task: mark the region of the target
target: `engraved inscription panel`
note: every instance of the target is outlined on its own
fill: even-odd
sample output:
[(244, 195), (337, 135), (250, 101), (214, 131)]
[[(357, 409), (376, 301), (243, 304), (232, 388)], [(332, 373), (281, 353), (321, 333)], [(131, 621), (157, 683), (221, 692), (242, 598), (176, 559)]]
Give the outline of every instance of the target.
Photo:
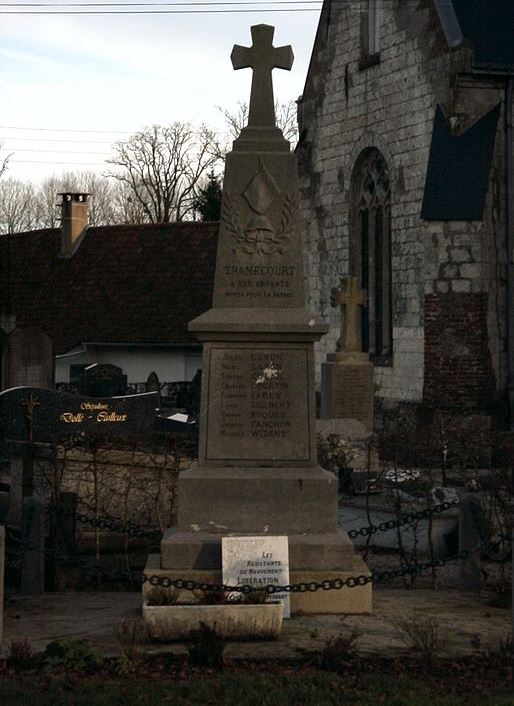
[(333, 404), (332, 408), (334, 418), (353, 418), (359, 420), (369, 428), (372, 424), (373, 414), (373, 366), (334, 365), (332, 371), (332, 388)]
[(210, 352), (207, 415), (206, 459), (233, 461), (241, 460), (262, 462), (279, 460), (308, 461), (310, 457), (310, 441), (308, 411), (308, 359), (306, 350), (258, 346), (254, 348), (230, 347), (213, 347)]
[(255, 305), (272, 308), (280, 302), (285, 306), (289, 306), (292, 299), (297, 296), (296, 288), (297, 272), (297, 267), (293, 265), (275, 265), (251, 264), (249, 265), (225, 265), (222, 271), (224, 288), (222, 290), (224, 298), (235, 306), (242, 306), (246, 307)]

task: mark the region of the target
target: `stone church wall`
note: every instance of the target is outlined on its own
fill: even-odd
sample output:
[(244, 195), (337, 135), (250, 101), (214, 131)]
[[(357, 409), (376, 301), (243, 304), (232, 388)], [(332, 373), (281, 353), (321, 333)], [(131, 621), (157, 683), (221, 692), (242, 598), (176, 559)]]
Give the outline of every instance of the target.
[[(502, 144), (497, 140), (493, 170), (483, 222), (422, 222), (420, 216), (436, 104), (441, 104), (448, 115), (460, 105), (462, 123), (475, 120), (470, 104), (479, 117), (487, 108), (483, 101), (497, 104), (502, 98), (497, 86), (477, 87), (475, 98), (455, 80), (470, 64), (469, 49), (449, 50), (431, 1), (381, 3), (380, 62), (360, 69), (363, 7), (368, 3), (336, 3), (324, 8), (299, 115), (301, 135), (298, 151), (304, 208), (303, 214), (309, 263), (311, 307), (330, 323), (330, 331), (317, 346), (317, 368), (334, 346), (339, 333), (338, 311), (330, 307), (330, 290), (350, 270), (349, 235), (350, 189), (352, 170), (360, 153), (369, 146), (379, 149), (387, 162), (391, 183), (393, 365), (375, 366), (376, 396), (385, 403), (417, 403), (442, 403), (438, 389), (448, 386), (447, 402), (462, 379), (462, 391), (455, 404), (482, 408), (504, 376), (504, 293), (498, 281), (504, 274), (501, 263), (504, 234), (501, 182)], [(458, 378), (450, 378), (448, 370), (440, 370), (445, 325), (450, 333), (445, 345), (452, 350), (452, 365), (460, 365)], [(455, 355), (451, 335), (459, 339), (460, 347)], [(472, 383), (467, 376), (479, 376)]]

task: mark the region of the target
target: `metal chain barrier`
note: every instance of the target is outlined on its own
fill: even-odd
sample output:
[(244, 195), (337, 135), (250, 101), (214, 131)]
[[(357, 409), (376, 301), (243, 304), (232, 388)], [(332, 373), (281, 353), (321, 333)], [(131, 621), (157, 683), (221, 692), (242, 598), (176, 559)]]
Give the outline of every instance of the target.
[(244, 594), (253, 592), (264, 591), (271, 595), (277, 593), (315, 592), (319, 590), (339, 590), (345, 587), (365, 586), (369, 583), (377, 584), (400, 576), (413, 575), (434, 567), (440, 567), (451, 561), (468, 557), (472, 552), (468, 550), (464, 550), (459, 553), (443, 559), (425, 562), (414, 562), (392, 570), (381, 570), (377, 569), (368, 574), (362, 574), (344, 579), (327, 579), (319, 582), (315, 581), (305, 582), (280, 586), (272, 585), (261, 586), (245, 585), (236, 586), (210, 583), (156, 575), (142, 575), (142, 584), (148, 583), (155, 587), (159, 586), (167, 588), (221, 592), (238, 592)]
[[(124, 533), (134, 537), (153, 539), (159, 539), (163, 536), (161, 530), (157, 528), (153, 529), (146, 529), (130, 521), (126, 523), (119, 519), (104, 513), (101, 517), (95, 518), (82, 513), (77, 513), (74, 516), (77, 521), (83, 524), (93, 527), (115, 532)], [(440, 504), (424, 510), (406, 514), (399, 519), (385, 521), (376, 526), (372, 525), (363, 527), (358, 530), (351, 530), (347, 533), (350, 539), (354, 539), (359, 536), (366, 537), (380, 531), (385, 531), (410, 524), (421, 519), (426, 519), (432, 514), (436, 514), (444, 512), (458, 505), (458, 501), (452, 501), (450, 502), (444, 502)]]
[(77, 521), (83, 524), (96, 528), (103, 529), (114, 532), (125, 533), (132, 537), (154, 539), (161, 541), (162, 533), (159, 529), (146, 529), (130, 521), (126, 522), (105, 514), (99, 518), (90, 517), (82, 513), (76, 513), (74, 516)]
[[(53, 549), (42, 549), (24, 537), (20, 541), (16, 534), (8, 531), (7, 537), (21, 543), (15, 560), (8, 562), (9, 566), (19, 566), (26, 550), (40, 551), (49, 556), (59, 563), (65, 563), (75, 565), (113, 579), (127, 580), (141, 584), (148, 583), (153, 586), (161, 586), (167, 588), (221, 592), (237, 592), (245, 594), (257, 591), (264, 591), (269, 594), (280, 593), (313, 592), (320, 590), (339, 590), (345, 587), (365, 586), (369, 583), (377, 584), (399, 577), (416, 574), (435, 567), (441, 567), (452, 561), (469, 557), (473, 550), (464, 550), (447, 558), (430, 561), (405, 564), (396, 569), (388, 570), (375, 569), (369, 574), (363, 574), (342, 579), (327, 579), (319, 582), (313, 581), (281, 586), (269, 585), (263, 587), (250, 585), (235, 586), (195, 581), (158, 575), (149, 575), (136, 571), (107, 570), (100, 562), (91, 562), (79, 556), (61, 556)], [(459, 501), (451, 501), (413, 513), (409, 513), (397, 520), (385, 521), (376, 526), (372, 525), (348, 533), (350, 537), (365, 536), (410, 524), (420, 519), (426, 519), (433, 513), (441, 513), (457, 505)], [(134, 536), (156, 539), (162, 536), (160, 530), (146, 530), (132, 523), (126, 524), (112, 517), (91, 518), (79, 512), (75, 516), (78, 521), (91, 526), (118, 532), (126, 532)], [(504, 541), (504, 537), (494, 543), (486, 540), (478, 517), (474, 516), (481, 544), (475, 548), (485, 551), (496, 549)], [(512, 553), (510, 548), (502, 557), (489, 557), (494, 561), (504, 563)]]
[(369, 574), (362, 574), (344, 579), (339, 578), (305, 582), (280, 586), (273, 585), (255, 586), (250, 584), (237, 586), (196, 581), (159, 575), (147, 575), (138, 571), (107, 570), (100, 562), (91, 562), (81, 557), (75, 556), (60, 556), (55, 550), (39, 548), (33, 541), (22, 541), (22, 551), (31, 550), (39, 551), (53, 558), (59, 563), (66, 563), (80, 566), (85, 569), (113, 580), (121, 580), (130, 581), (140, 585), (147, 583), (154, 587), (158, 586), (169, 588), (218, 592), (238, 592), (244, 594), (263, 591), (269, 594), (279, 593), (314, 592), (321, 590), (339, 590), (345, 587), (365, 586), (369, 583), (377, 584), (399, 577), (417, 574), (434, 567), (441, 567), (450, 562), (469, 557), (474, 551), (464, 550), (447, 558), (430, 561), (405, 564), (396, 569), (388, 570), (375, 569)]
[[(20, 543), (20, 547), (14, 560), (10, 560), (6, 561), (6, 566), (14, 568), (19, 568), (20, 563), (18, 556), (22, 557), (27, 550), (39, 552), (53, 559), (58, 563), (79, 566), (84, 569), (104, 576), (113, 580), (135, 580), (140, 584), (142, 571), (126, 571), (115, 569), (108, 569), (100, 562), (93, 562), (79, 556), (67, 555), (60, 555), (55, 549), (47, 548), (42, 548), (30, 540), (23, 539)], [(7, 539), (19, 540), (15, 533), (7, 529), (6, 536)]]
[(365, 537), (372, 535), (380, 531), (387, 531), (391, 529), (407, 525), (422, 519), (428, 519), (430, 515), (444, 512), (453, 507), (457, 507), (460, 502), (456, 500), (449, 502), (444, 502), (427, 509), (407, 514), (396, 520), (392, 520), (384, 521), (377, 525), (371, 525), (363, 527), (358, 530), (351, 530), (347, 533), (350, 539), (354, 539), (360, 536)]

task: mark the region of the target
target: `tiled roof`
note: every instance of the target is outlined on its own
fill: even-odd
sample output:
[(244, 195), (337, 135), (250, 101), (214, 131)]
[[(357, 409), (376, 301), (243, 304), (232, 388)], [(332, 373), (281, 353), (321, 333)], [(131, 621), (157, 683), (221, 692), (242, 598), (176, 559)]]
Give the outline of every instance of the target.
[(89, 227), (74, 256), (60, 257), (60, 231), (55, 228), (0, 237), (0, 312), (16, 314), (16, 326), (36, 326), (45, 330), (53, 341), (55, 354), (61, 353), (82, 342), (185, 344), (195, 342), (195, 337), (187, 331), (187, 322), (211, 307), (217, 241), (218, 223), (201, 222)]

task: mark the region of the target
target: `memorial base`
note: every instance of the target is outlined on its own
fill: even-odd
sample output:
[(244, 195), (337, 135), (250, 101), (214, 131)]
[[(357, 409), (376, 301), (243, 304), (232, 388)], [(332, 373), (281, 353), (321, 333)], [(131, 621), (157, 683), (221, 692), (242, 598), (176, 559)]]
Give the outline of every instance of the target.
[[(345, 587), (341, 589), (324, 590), (320, 589), (315, 592), (294, 592), (290, 594), (292, 614), (300, 615), (317, 614), (370, 614), (372, 610), (372, 582), (363, 586)], [(161, 558), (159, 554), (154, 554), (149, 556), (145, 569), (145, 573), (148, 577), (155, 576), (189, 580), (208, 583), (221, 583), (221, 569), (214, 570), (210, 569), (199, 570), (191, 569), (165, 569), (161, 567)], [(320, 582), (327, 579), (340, 579), (344, 581), (351, 576), (370, 575), (369, 570), (361, 557), (353, 556), (350, 564), (347, 570), (290, 570), (290, 580), (292, 584), (315, 581)], [(179, 602), (195, 602), (197, 599), (191, 591), (184, 589), (179, 594)], [(152, 584), (148, 581), (143, 584), (143, 602), (152, 588)]]

